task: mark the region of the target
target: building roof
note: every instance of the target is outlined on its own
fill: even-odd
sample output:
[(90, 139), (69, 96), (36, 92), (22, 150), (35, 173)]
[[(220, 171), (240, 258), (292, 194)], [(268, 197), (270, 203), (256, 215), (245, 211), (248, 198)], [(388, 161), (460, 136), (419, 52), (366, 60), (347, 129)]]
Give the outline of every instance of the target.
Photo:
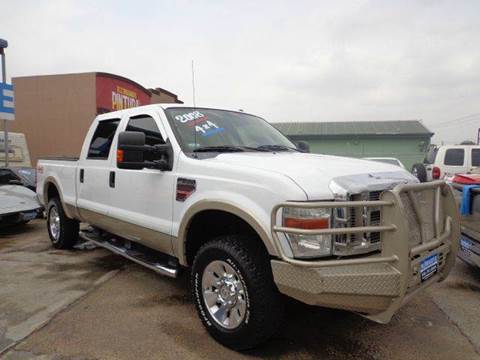
[(278, 123), (272, 123), (272, 125), (279, 129), (284, 135), (295, 137), (332, 137), (355, 136), (376, 136), (380, 135), (389, 136), (396, 136), (394, 135), (407, 136), (421, 135), (430, 137), (434, 134), (429, 130), (418, 120), (400, 120), (398, 121), (360, 121), (338, 122), (300, 122)]

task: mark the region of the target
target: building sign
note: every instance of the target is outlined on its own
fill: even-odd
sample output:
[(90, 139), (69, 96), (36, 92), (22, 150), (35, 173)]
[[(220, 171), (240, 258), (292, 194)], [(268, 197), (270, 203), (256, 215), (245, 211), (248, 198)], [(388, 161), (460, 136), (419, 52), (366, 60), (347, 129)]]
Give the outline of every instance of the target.
[(150, 104), (150, 93), (145, 90), (144, 88), (132, 82), (117, 76), (110, 76), (107, 74), (98, 74), (96, 80), (96, 91), (97, 113), (102, 113), (120, 110), (138, 106)]
[(9, 120), (14, 120), (15, 115), (14, 108), (14, 96), (13, 85), (8, 84), (0, 82), (0, 119)]
[(117, 86), (116, 91), (112, 91), (112, 110), (120, 110), (128, 108), (135, 107), (140, 105), (136, 92), (126, 89), (120, 86)]

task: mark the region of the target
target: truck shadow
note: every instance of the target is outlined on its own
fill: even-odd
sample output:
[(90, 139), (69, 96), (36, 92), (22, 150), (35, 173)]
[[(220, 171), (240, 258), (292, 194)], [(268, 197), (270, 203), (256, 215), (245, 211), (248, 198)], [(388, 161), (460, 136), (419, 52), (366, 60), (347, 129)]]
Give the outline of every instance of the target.
[(11, 225), (3, 227), (0, 226), (0, 239), (15, 236), (21, 234), (30, 234), (35, 232), (39, 230), (37, 224), (29, 223), (25, 223), (27, 224), (21, 224)]
[(296, 358), (348, 358), (352, 357), (356, 359), (375, 359), (382, 358), (380, 349), (373, 345), (359, 341), (359, 334), (367, 328), (377, 327), (378, 325), (355, 314), (343, 311), (310, 306), (291, 299), (286, 299), (285, 316), (280, 331), (270, 340), (265, 344), (257, 349), (245, 352), (245, 355), (267, 358), (277, 358), (287, 354)]

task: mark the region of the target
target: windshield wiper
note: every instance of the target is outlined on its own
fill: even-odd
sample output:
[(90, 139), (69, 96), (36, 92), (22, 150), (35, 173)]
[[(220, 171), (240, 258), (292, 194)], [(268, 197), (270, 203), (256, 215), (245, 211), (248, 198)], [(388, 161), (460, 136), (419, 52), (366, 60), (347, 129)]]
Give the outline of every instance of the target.
[(256, 147), (257, 150), (264, 151), (287, 151), (291, 150), (295, 151), (299, 151), (299, 150), (295, 148), (277, 144), (266, 144), (268, 145), (263, 145)]
[(219, 146), (204, 146), (193, 150), (193, 152), (242, 152), (247, 151), (246, 147), (239, 146), (225, 145), (221, 145)]

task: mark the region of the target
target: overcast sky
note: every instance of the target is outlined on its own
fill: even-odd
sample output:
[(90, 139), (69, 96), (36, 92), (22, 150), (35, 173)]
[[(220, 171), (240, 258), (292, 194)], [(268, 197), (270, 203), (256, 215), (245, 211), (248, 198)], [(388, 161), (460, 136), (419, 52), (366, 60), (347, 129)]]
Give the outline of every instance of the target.
[(436, 0), (414, 1), (244, 1), (67, 1), (19, 1), (5, 1), (0, 7), (0, 37), (9, 40), (7, 52), (8, 77), (73, 72), (104, 71), (126, 76), (148, 87), (161, 87), (178, 94), (187, 103), (192, 101), (191, 60), (195, 62), (197, 104), (240, 109), (260, 115), (273, 122), (288, 121), (351, 121), (421, 119), (436, 135), (434, 141), (456, 142), (466, 139), (475, 139), (480, 123), (480, 1), (444, 1)]

